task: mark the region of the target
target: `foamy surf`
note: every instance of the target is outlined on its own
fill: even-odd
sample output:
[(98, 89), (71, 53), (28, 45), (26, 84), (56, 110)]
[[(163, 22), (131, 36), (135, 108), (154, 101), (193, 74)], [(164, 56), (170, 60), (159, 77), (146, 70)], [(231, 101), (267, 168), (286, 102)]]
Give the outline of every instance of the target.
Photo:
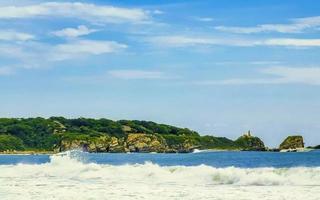
[(205, 165), (195, 166), (162, 166), (149, 162), (142, 164), (131, 164), (118, 166), (102, 164), (88, 163), (85, 158), (86, 154), (78, 151), (73, 151), (51, 156), (49, 163), (41, 164), (36, 164), (0, 165), (0, 199), (73, 199), (177, 199), (219, 199), (223, 200), (240, 199), (268, 199), (272, 200), (295, 199), (316, 200), (320, 199), (320, 167), (309, 168), (305, 167), (289, 168), (250, 168), (246, 169), (233, 167), (223, 168), (217, 168)]
[(192, 153), (201, 153), (216, 152), (221, 152), (226, 151), (228, 150), (224, 150), (220, 149), (222, 150), (218, 149), (203, 149), (205, 150), (194, 149)]

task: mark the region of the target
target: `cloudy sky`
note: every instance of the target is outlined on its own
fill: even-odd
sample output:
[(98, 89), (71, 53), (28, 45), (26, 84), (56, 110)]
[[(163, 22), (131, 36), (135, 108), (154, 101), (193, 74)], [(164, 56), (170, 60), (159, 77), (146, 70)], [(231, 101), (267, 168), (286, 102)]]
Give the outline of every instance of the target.
[(308, 145), (320, 144), (320, 3), (313, 0), (223, 1), (195, 0), (149, 1), (105, 1), (100, 0), (84, 1), (41, 1), (15, 0), (7, 1), (1, 0), (0, 6), (0, 117), (33, 117), (38, 116), (93, 117), (98, 118), (151, 120), (194, 129), (201, 133), (229, 137), (233, 139), (249, 129), (271, 146), (277, 146), (286, 135), (299, 133), (304, 136)]

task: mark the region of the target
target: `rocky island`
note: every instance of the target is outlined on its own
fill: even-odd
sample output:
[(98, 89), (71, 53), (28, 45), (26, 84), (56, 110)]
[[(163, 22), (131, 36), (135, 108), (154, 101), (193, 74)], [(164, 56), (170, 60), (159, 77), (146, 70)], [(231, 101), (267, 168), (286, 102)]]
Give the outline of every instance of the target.
[(279, 149), (280, 151), (285, 152), (296, 151), (303, 150), (304, 148), (304, 141), (302, 136), (296, 135), (294, 136), (289, 136), (280, 144)]
[[(124, 120), (115, 121), (107, 119), (91, 119), (87, 118), (69, 119), (62, 117), (52, 117), (47, 119), (38, 117), (39, 118), (0, 118), (0, 152), (8, 153), (23, 152), (60, 152), (75, 149), (79, 149), (90, 152), (110, 152), (114, 153), (125, 152), (149, 152), (172, 153), (186, 153), (191, 152), (195, 149), (233, 150), (252, 151), (264, 151), (268, 150), (260, 138), (252, 136), (249, 131), (234, 141), (225, 137), (203, 136), (196, 132), (186, 128), (181, 128), (169, 125), (155, 123), (150, 121)], [(293, 136), (285, 140), (280, 146), (280, 150), (285, 149), (290, 149), (303, 147), (303, 137)]]

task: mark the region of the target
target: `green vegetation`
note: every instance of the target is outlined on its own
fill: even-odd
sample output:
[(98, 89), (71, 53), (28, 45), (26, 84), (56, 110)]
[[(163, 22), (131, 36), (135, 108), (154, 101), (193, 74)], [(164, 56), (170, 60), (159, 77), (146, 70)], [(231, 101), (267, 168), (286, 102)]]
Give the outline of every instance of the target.
[(264, 144), (262, 140), (260, 138), (251, 136), (252, 135), (244, 135), (240, 137), (234, 142), (243, 150), (249, 150), (264, 151), (266, 149)]
[(223, 137), (206, 136), (202, 136), (200, 139), (200, 142), (203, 149), (213, 149), (230, 150), (236, 150), (241, 149), (235, 142), (227, 138)]
[(318, 145), (316, 146), (312, 147), (315, 149), (320, 149), (320, 145)]
[(261, 150), (262, 141), (258, 138), (253, 137), (247, 138), (239, 138), (236, 142), (223, 137), (205, 136), (200, 136), (197, 132), (184, 128), (180, 128), (173, 126), (146, 121), (128, 120), (113, 121), (108, 119), (90, 119), (86, 118), (68, 119), (61, 117), (52, 117), (47, 119), (43, 118), (25, 118), (21, 119), (15, 118), (0, 118), (0, 151), (11, 151), (15, 150), (20, 151), (25, 150), (48, 151), (53, 151), (57, 152), (75, 148), (80, 148), (92, 152), (125, 152), (129, 151), (146, 152), (156, 151), (157, 152), (189, 152), (196, 148), (199, 149), (215, 149), (238, 150)]
[(0, 151), (13, 150), (24, 150), (24, 148), (22, 140), (18, 138), (11, 135), (0, 135)]

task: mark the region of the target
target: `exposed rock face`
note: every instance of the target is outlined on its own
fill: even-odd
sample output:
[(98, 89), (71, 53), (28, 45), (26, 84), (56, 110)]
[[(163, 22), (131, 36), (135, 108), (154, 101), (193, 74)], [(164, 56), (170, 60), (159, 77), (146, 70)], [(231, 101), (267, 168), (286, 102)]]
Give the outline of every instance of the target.
[(127, 138), (126, 143), (127, 147), (130, 152), (165, 152), (167, 149), (167, 144), (164, 138), (160, 136), (156, 135), (146, 134), (129, 134)]
[(191, 140), (186, 139), (182, 142), (177, 144), (173, 144), (169, 145), (169, 147), (166, 152), (171, 153), (188, 153), (193, 152), (194, 149), (200, 148), (200, 144), (196, 144), (195, 142)]
[[(91, 135), (81, 134), (61, 134), (62, 138), (59, 144), (56, 145), (55, 151), (58, 152), (75, 149), (78, 149), (89, 152), (121, 152), (150, 152), (183, 153), (188, 153), (196, 149), (208, 148), (213, 147), (207, 144), (214, 144), (214, 147), (220, 147), (222, 142), (222, 146), (227, 146), (229, 148), (250, 151), (262, 151), (266, 150), (263, 142), (257, 137), (251, 136), (251, 134), (246, 134), (240, 137), (235, 141), (218, 138), (212, 136), (208, 138), (204, 137), (203, 138), (184, 135), (165, 135), (141, 133), (129, 133), (122, 137), (118, 137), (107, 135)], [(127, 127), (121, 127), (123, 128), (130, 129)]]
[(124, 152), (126, 151), (124, 138), (121, 138), (119, 139), (115, 137), (111, 137), (111, 140), (109, 142), (109, 147), (108, 152), (117, 153)]
[(280, 150), (295, 149), (304, 148), (304, 144), (303, 137), (301, 136), (290, 136), (288, 137), (281, 143), (279, 148)]
[(126, 140), (124, 138), (120, 138), (105, 136), (95, 138), (85, 139), (74, 139), (70, 140), (68, 139), (62, 140), (59, 146), (56, 150), (56, 152), (69, 150), (74, 149), (80, 149), (84, 151), (93, 152), (114, 152), (112, 153), (121, 152), (166, 152), (168, 149), (167, 143), (163, 137), (157, 135), (145, 134), (129, 134)]
[(100, 137), (88, 140), (84, 139), (80, 140), (79, 139), (71, 140), (62, 140), (60, 144), (60, 145), (56, 151), (64, 151), (74, 149), (81, 149), (85, 151), (92, 152), (123, 152), (125, 151), (124, 144), (123, 146), (124, 141), (115, 137), (102, 136)]
[[(91, 137), (84, 135), (78, 135), (75, 137), (68, 138), (68, 137), (62, 139), (59, 145), (55, 149), (56, 152), (66, 151), (67, 150), (78, 149), (89, 152), (110, 152), (114, 153), (129, 152), (150, 152), (183, 153), (187, 153), (191, 152), (195, 149), (202, 149), (202, 144), (198, 140), (192, 137), (182, 136), (162, 136), (158, 134), (130, 133), (125, 137), (118, 138), (111, 136), (106, 135), (102, 136)], [(241, 150), (252, 151), (262, 151), (266, 150), (263, 142), (259, 138), (248, 135), (243, 135), (234, 142), (230, 140), (234, 146)]]
[(260, 138), (252, 136), (250, 134), (246, 134), (240, 137), (235, 141), (242, 149), (242, 150), (249, 151), (265, 151), (266, 149), (266, 148), (263, 142)]

